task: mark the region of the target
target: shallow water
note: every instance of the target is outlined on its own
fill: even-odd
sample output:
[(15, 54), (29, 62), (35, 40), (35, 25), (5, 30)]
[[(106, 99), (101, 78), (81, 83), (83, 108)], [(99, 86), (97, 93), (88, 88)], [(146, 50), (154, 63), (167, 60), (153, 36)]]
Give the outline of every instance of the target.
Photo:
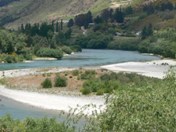
[[(160, 59), (159, 57), (155, 56), (151, 56), (147, 54), (141, 54), (137, 52), (124, 51), (116, 50), (91, 50), (88, 49), (84, 50), (80, 53), (76, 53), (67, 57), (65, 57), (61, 60), (47, 61), (34, 61), (30, 63), (26, 63), (6, 64), (0, 64), (0, 70), (20, 69), (29, 68), (50, 67), (75, 67), (94, 66), (98, 66), (108, 64), (119, 63), (123, 62), (136, 61), (145, 61), (156, 60)], [(22, 119), (26, 117), (33, 117), (37, 118), (44, 117), (57, 117), (59, 121), (60, 120), (64, 120), (65, 118), (66, 117), (61, 117), (58, 112), (55, 111), (45, 110), (26, 105), (0, 96), (1, 101), (0, 102), (0, 116), (2, 116), (6, 114), (10, 114), (15, 118)]]
[(151, 56), (147, 54), (141, 54), (137, 52), (126, 51), (114, 50), (96, 50), (84, 49), (82, 52), (73, 54), (63, 58), (62, 60), (42, 61), (35, 61), (28, 63), (24, 63), (6, 64), (0, 64), (0, 70), (22, 69), (27, 68), (31, 68), (50, 67), (77, 67), (94, 66), (98, 66), (108, 64), (118, 63), (132, 61), (144, 61), (155, 60), (159, 59), (159, 57), (153, 56)]
[[(51, 110), (46, 110), (38, 108), (28, 105), (21, 103), (15, 101), (2, 96), (0, 96), (0, 116), (5, 115), (10, 113), (12, 116), (18, 119), (24, 119), (26, 117), (31, 117), (31, 116), (36, 118), (45, 117), (56, 117), (60, 114), (58, 113), (60, 112)], [(58, 120), (62, 121), (63, 119), (63, 117), (62, 117)]]

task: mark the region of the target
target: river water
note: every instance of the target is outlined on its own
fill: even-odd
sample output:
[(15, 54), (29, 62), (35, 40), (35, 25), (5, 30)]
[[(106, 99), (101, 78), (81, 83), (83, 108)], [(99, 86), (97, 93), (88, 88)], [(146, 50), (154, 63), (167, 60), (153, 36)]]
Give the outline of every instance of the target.
[(23, 63), (5, 64), (0, 64), (0, 70), (20, 69), (28, 68), (32, 68), (51, 67), (78, 67), (93, 66), (97, 66), (109, 64), (125, 62), (134, 61), (144, 61), (155, 60), (159, 59), (159, 57), (146, 54), (141, 54), (137, 52), (124, 51), (116, 50), (96, 50), (84, 49), (82, 52), (71, 55), (65, 57), (61, 60), (45, 61), (35, 61), (28, 63)]
[[(134, 61), (145, 61), (156, 60), (160, 59), (159, 57), (146, 54), (141, 54), (137, 52), (124, 51), (114, 50), (92, 50), (86, 49), (79, 53), (65, 57), (61, 60), (47, 61), (34, 61), (30, 63), (25, 63), (5, 64), (0, 64), (0, 70), (22, 69), (26, 68), (30, 68), (51, 67), (80, 67), (97, 66), (109, 64), (125, 62)], [(37, 108), (20, 103), (7, 98), (0, 96), (0, 116), (2, 116), (6, 114), (10, 114), (15, 118), (19, 119), (23, 119), (26, 117), (33, 117), (37, 118), (46, 117), (56, 117), (60, 120), (62, 120), (65, 118), (60, 116), (58, 112), (55, 111), (45, 110), (38, 108)]]

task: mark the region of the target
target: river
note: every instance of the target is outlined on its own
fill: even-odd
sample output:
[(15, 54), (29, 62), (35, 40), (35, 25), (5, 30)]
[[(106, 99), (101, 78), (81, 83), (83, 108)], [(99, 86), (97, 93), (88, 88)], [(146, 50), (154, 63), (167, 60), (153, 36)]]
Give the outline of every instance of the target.
[[(114, 50), (96, 50), (84, 49), (82, 52), (71, 55), (65, 57), (61, 60), (45, 61), (33, 61), (29, 63), (25, 63), (5, 64), (0, 64), (0, 70), (22, 69), (27, 68), (31, 68), (52, 67), (80, 67), (97, 66), (109, 64), (125, 62), (134, 61), (147, 61), (156, 60), (160, 59), (160, 58), (156, 56), (152, 56), (148, 54), (141, 54), (137, 52), (126, 51)], [(37, 118), (44, 117), (56, 117), (60, 120), (62, 120), (65, 118), (60, 116), (58, 112), (55, 111), (45, 110), (38, 108), (37, 108), (20, 103), (7, 98), (0, 96), (0, 116), (2, 116), (6, 114), (10, 114), (15, 118), (19, 119), (23, 119), (26, 117), (33, 117)]]
[(126, 51), (114, 50), (97, 50), (83, 49), (83, 51), (79, 53), (75, 53), (75, 54), (64, 57), (62, 60), (38, 61), (33, 61), (29, 63), (22, 63), (4, 64), (0, 64), (0, 70), (22, 69), (29, 68), (33, 68), (52, 67), (78, 67), (93, 66), (97, 66), (109, 64), (125, 62), (134, 61), (145, 61), (156, 60), (160, 59), (160, 58), (156, 56), (152, 56), (148, 54), (141, 54), (137, 52)]

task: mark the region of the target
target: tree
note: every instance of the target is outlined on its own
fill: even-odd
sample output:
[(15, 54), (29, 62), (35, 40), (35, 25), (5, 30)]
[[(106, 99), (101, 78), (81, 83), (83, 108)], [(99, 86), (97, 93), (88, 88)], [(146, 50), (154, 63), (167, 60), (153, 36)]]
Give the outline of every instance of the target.
[(114, 18), (117, 23), (123, 23), (124, 21), (124, 14), (120, 9), (116, 9), (114, 14)]
[(90, 22), (91, 24), (93, 22), (92, 18), (92, 14), (89, 10), (89, 12), (85, 14), (80, 14), (75, 17), (75, 24), (81, 27), (81, 26), (85, 26), (83, 27), (87, 28)]
[(129, 7), (126, 7), (124, 13), (125, 11), (125, 15), (129, 15), (134, 13), (132, 12), (134, 12), (132, 7), (131, 6), (127, 6)]
[(146, 5), (143, 7), (143, 11), (147, 12), (148, 15), (152, 14), (156, 11), (155, 10), (152, 4), (148, 4), (150, 5)]
[(71, 37), (71, 35), (72, 31), (70, 27), (65, 33), (65, 37), (66, 39), (70, 39)]
[(63, 29), (63, 19), (61, 19), (60, 28), (62, 32)]
[(59, 32), (59, 24), (57, 20), (56, 25), (56, 32)]
[(104, 9), (101, 14), (101, 19), (102, 17), (103, 21), (107, 22), (112, 16), (112, 14), (113, 10), (105, 9)]
[(163, 2), (161, 5), (161, 9), (162, 11), (169, 10), (173, 10), (174, 7), (172, 3), (168, 1), (167, 2)]
[(81, 27), (82, 26), (84, 26), (85, 20), (85, 15), (83, 14), (79, 14), (81, 15), (77, 15), (75, 18), (75, 24)]
[(86, 22), (84, 23), (88, 23), (88, 24), (93, 22), (93, 19), (91, 11), (88, 11), (86, 15)]
[(98, 15), (95, 19), (94, 17), (94, 22), (95, 24), (99, 24), (103, 22), (103, 19)]
[(25, 29), (23, 24), (21, 24), (21, 29), (20, 29), (23, 34), (25, 30)]
[(74, 20), (72, 19), (71, 18), (67, 24), (67, 27), (71, 28), (74, 24)]
[(141, 38), (144, 39), (149, 36), (153, 35), (153, 29), (152, 24), (148, 24), (150, 25), (144, 27), (141, 33)]

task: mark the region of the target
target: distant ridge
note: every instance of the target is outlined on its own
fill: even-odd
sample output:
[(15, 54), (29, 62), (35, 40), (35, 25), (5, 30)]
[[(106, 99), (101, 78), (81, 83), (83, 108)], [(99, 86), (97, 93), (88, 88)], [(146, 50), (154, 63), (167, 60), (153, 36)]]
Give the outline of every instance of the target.
[(14, 0), (9, 3), (10, 4), (5, 5), (2, 7), (0, 7), (0, 25), (3, 26), (1, 25), (8, 27), (17, 27), (23, 23), (27, 23), (28, 22), (32, 23), (44, 21), (49, 21), (62, 18), (66, 19), (78, 14), (86, 12), (89, 10), (96, 14), (97, 13), (104, 9), (109, 7), (116, 8), (128, 2), (128, 0)]

